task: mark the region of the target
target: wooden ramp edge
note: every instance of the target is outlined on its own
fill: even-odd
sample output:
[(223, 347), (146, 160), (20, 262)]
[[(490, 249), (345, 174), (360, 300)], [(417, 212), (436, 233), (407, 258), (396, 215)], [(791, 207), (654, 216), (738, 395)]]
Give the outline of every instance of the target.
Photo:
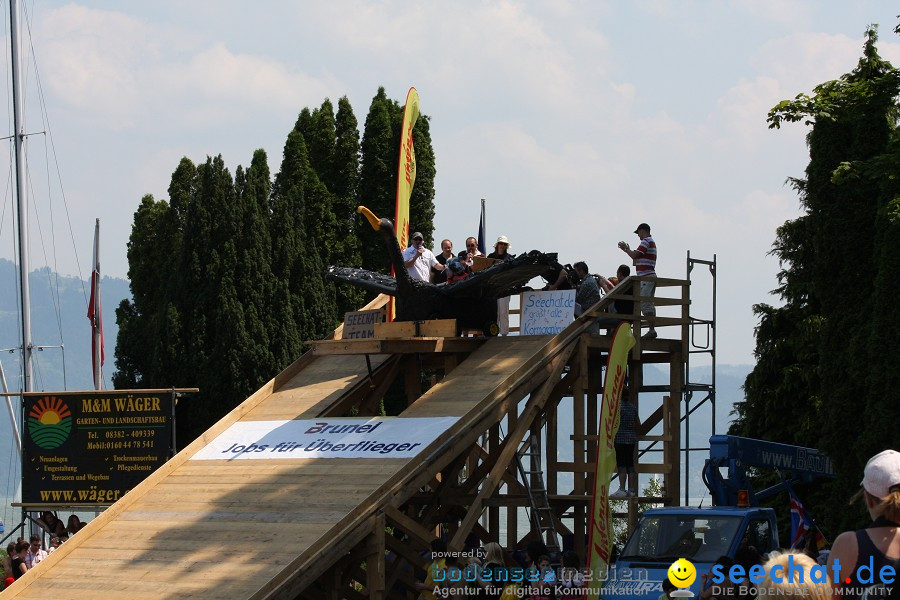
[[(307, 353), (198, 438), (2, 594), (2, 598), (128, 598), (132, 600), (168, 598), (293, 598), (328, 567), (380, 527), (383, 533), (384, 512), (403, 503), (454, 457), (449, 455), (503, 415), (498, 407), (536, 381), (547, 378), (549, 364), (571, 348), (590, 323), (581, 318), (557, 336), (491, 338), (444, 379), (411, 405), (399, 418), (458, 417), (458, 421), (413, 459), (189, 460), (216, 437), (238, 421), (313, 418), (369, 376), (364, 355), (315, 356)], [(388, 357), (373, 357), (373, 368)]]

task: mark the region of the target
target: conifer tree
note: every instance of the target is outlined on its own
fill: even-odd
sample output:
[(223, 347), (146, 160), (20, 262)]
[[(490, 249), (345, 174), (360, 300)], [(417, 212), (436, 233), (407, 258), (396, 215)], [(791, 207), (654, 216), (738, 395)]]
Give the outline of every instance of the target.
[(307, 165), (305, 145), (301, 134), (294, 129), (289, 135), (284, 148), (281, 167), (274, 181), (271, 205), (270, 228), (272, 243), (272, 269), (275, 285), (270, 324), (270, 338), (276, 363), (284, 367), (300, 356), (303, 338), (302, 323), (305, 311), (303, 297), (296, 293), (299, 265), (298, 260), (303, 250), (305, 234), (302, 216), (302, 179), (290, 175), (305, 170)]
[[(373, 98), (366, 121), (362, 144), (362, 157), (359, 190), (360, 202), (371, 209), (380, 217), (394, 218), (396, 203), (396, 191), (403, 109), (397, 102), (387, 99), (383, 86)], [(410, 225), (412, 229), (422, 232), (426, 239), (426, 243), (431, 243), (434, 230), (434, 181), (436, 169), (433, 149), (430, 136), (429, 118), (425, 115), (420, 115), (414, 128), (414, 139), (417, 173), (410, 200)], [(389, 273), (390, 264), (379, 236), (368, 227), (360, 227), (364, 268)]]
[(330, 191), (333, 184), (332, 175), (334, 171), (334, 161), (336, 138), (334, 110), (330, 100), (326, 99), (321, 106), (310, 113), (308, 109), (303, 109), (295, 127), (304, 137), (307, 149), (310, 166)]
[(133, 388), (144, 384), (146, 379), (153, 376), (160, 361), (163, 350), (159, 335), (162, 331), (160, 308), (166, 306), (166, 293), (170, 282), (164, 267), (167, 249), (171, 243), (170, 230), (166, 227), (171, 211), (169, 205), (163, 201), (156, 201), (152, 195), (145, 195), (135, 213), (132, 231), (128, 244), (129, 276), (132, 298), (123, 300), (116, 311), (116, 315), (119, 331), (115, 349), (116, 371), (113, 376), (113, 382), (116, 388)]
[[(434, 183), (436, 175), (435, 159), (430, 134), (430, 118), (425, 115), (420, 115), (413, 130), (416, 162), (416, 177), (410, 199), (410, 221), (411, 231), (418, 231), (422, 233), (426, 240), (432, 241), (434, 237), (434, 227), (435, 207), (434, 203), (435, 191)], [(399, 114), (398, 129), (402, 126), (402, 110)], [(478, 235), (476, 230), (472, 235)]]
[[(345, 95), (338, 101), (338, 110), (335, 123), (335, 149), (331, 175), (327, 184), (333, 195), (332, 207), (335, 216), (336, 236), (335, 253), (326, 264), (332, 265), (362, 266), (361, 245), (358, 228), (364, 225), (356, 219), (357, 196), (356, 192), (359, 174), (360, 148), (358, 124), (348, 100)], [(342, 285), (336, 287), (337, 315), (340, 319), (345, 312), (357, 310), (363, 306), (365, 294), (354, 286)]]
[[(362, 155), (358, 194), (360, 204), (367, 207), (380, 217), (393, 219), (396, 195), (396, 169), (399, 139), (399, 129), (395, 140), (392, 124), (394, 120), (392, 114), (398, 111), (394, 103), (387, 98), (384, 88), (380, 87), (376, 95), (372, 100), (365, 124), (361, 147)], [(381, 237), (370, 228), (363, 225), (359, 228), (361, 244), (362, 268), (385, 273), (390, 273), (390, 261), (385, 251)]]
[(268, 320), (273, 294), (274, 279), (271, 269), (271, 239), (269, 229), (269, 199), (271, 192), (271, 182), (266, 153), (261, 148), (254, 152), (250, 167), (245, 172), (239, 166), (235, 175), (237, 195), (242, 214), (242, 222), (237, 240), (236, 289), (237, 295), (244, 308), (244, 323), (250, 343), (245, 361), (240, 367), (244, 378), (250, 386), (257, 386), (271, 377), (278, 367), (274, 360), (270, 344)]

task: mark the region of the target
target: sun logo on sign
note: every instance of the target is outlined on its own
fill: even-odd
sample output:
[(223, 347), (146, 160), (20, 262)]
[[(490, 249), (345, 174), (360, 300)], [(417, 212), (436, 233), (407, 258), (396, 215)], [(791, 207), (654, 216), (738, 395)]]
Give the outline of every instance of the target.
[(32, 408), (28, 416), (28, 430), (31, 437), (37, 446), (44, 449), (53, 449), (58, 447), (66, 441), (71, 431), (72, 425), (71, 413), (67, 405), (57, 397), (49, 396), (40, 399)]

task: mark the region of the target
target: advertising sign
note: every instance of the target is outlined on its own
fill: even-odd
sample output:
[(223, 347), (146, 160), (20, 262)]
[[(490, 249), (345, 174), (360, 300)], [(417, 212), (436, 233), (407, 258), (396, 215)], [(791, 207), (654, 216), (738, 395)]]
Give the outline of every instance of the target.
[(246, 421), (235, 423), (193, 456), (191, 460), (278, 459), (314, 458), (410, 458), (415, 456), (457, 421), (458, 417), (413, 418), (383, 417), (363, 419), (355, 418), (329, 418), (306, 420)]
[(112, 504), (167, 460), (171, 444), (172, 397), (170, 391), (105, 390), (85, 392), (49, 392), (25, 395), (24, 402), (22, 503), (27, 504)]
[[(622, 393), (626, 378), (626, 370), (629, 352), (636, 342), (629, 323), (624, 322), (619, 324), (614, 334), (607, 362), (602, 401), (595, 468), (594, 487), (590, 517), (590, 538), (588, 552), (588, 568), (595, 573), (604, 572), (610, 565), (613, 542), (613, 534), (609, 496), (609, 484), (616, 467), (614, 440), (620, 424), (620, 406)], [(599, 588), (590, 588), (586, 597), (592, 600), (599, 598)]]

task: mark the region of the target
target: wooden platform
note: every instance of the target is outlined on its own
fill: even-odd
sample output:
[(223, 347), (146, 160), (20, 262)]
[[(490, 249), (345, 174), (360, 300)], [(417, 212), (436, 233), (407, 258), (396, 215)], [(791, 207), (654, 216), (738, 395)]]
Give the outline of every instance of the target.
[[(413, 573), (424, 565), (422, 555), (436, 527), (452, 515), (460, 524), (451, 528), (451, 546), (461, 549), (464, 538), (479, 529), (484, 542), (501, 530), (499, 505), (524, 507), (525, 486), (517, 481), (511, 461), (521, 440), (545, 433), (549, 500), (555, 509), (570, 510), (582, 524), (592, 484), (600, 368), (588, 368), (589, 355), (599, 366), (610, 339), (589, 335), (595, 320), (622, 292), (610, 293), (557, 335), (481, 339), (425, 338), (390, 340), (339, 340), (322, 341), (93, 521), (3, 594), (3, 598), (156, 600), (169, 598), (238, 599), (382, 600), (396, 584), (411, 592)], [(353, 414), (377, 414), (377, 405), (393, 381), (403, 382), (409, 406), (398, 419), (452, 417), (458, 420), (412, 458), (189, 460), (234, 424), (247, 422), (316, 419)], [(673, 410), (658, 410), (666, 445), (664, 482), (669, 496), (678, 498), (678, 406), (689, 322), (687, 282), (676, 282), (682, 317), (664, 323), (683, 332), (678, 339), (637, 340), (630, 359), (635, 367), (642, 361), (668, 363)], [(571, 396), (574, 431), (557, 431), (556, 405), (564, 395)], [(629, 384), (633, 398), (644, 388), (641, 368), (631, 368)], [(506, 511), (506, 535), (517, 535), (516, 511)], [(620, 316), (632, 322), (638, 338), (642, 321), (635, 301), (635, 314)], [(557, 458), (562, 445), (570, 446), (573, 463), (562, 463)], [(576, 546), (586, 546), (583, 527), (574, 532)], [(380, 309), (387, 300), (381, 296), (363, 309)], [(423, 395), (421, 383), (426, 377), (435, 382)], [(487, 515), (486, 529), (476, 520)], [(629, 521), (637, 514), (629, 503)]]
[[(401, 417), (458, 416), (461, 420), (414, 459), (293, 459), (289, 460), (191, 461), (190, 457), (236, 421), (315, 418), (368, 379), (364, 355), (306, 355), (279, 375), (85, 528), (3, 594), (3, 598), (127, 598), (131, 600), (173, 598), (293, 598), (330, 565), (373, 531), (374, 519), (388, 506), (416, 493), (427, 467), (463, 438), (520, 379), (541, 366), (541, 355), (553, 337), (489, 339), (465, 361), (469, 368), (457, 369), (408, 408)], [(371, 356), (373, 369), (388, 357)]]

